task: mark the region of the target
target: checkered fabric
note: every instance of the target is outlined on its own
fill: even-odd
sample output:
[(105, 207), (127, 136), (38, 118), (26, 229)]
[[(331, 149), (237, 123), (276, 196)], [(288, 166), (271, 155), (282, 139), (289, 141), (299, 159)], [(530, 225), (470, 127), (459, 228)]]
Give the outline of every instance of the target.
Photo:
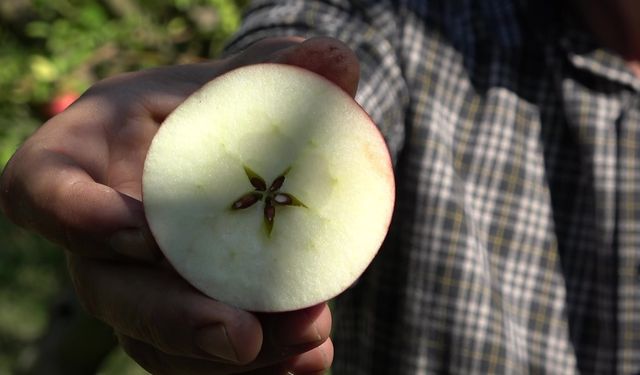
[(357, 99), (378, 124), (392, 152), (397, 180), (397, 204), (392, 227), (382, 251), (357, 285), (338, 298), (335, 310), (335, 375), (461, 373), (465, 374), (638, 374), (640, 365), (640, 79), (631, 73), (619, 57), (599, 47), (558, 2), (542, 0), (400, 0), (284, 0), (280, 1), (258, 0), (250, 7), (240, 33), (229, 45), (232, 52), (264, 37), (288, 35), (329, 35), (343, 40), (357, 52), (362, 65), (362, 79)]

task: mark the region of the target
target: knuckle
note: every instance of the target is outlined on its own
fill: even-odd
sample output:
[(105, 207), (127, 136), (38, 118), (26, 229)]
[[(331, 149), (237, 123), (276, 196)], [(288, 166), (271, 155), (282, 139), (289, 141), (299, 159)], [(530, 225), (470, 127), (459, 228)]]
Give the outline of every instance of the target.
[[(126, 118), (133, 110), (136, 106), (138, 85), (134, 84), (140, 81), (141, 72), (128, 72), (103, 79), (95, 83), (82, 94), (81, 98), (85, 105), (94, 109), (99, 113), (108, 113), (119, 116), (121, 118)], [(115, 111), (106, 111), (104, 107), (105, 100), (118, 109)]]

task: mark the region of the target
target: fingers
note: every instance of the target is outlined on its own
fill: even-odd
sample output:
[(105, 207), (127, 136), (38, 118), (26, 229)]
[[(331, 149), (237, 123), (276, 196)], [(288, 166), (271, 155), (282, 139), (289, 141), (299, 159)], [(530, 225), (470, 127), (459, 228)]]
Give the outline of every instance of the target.
[(331, 330), (332, 321), (329, 309), (326, 304), (323, 304), (302, 310), (290, 312), (273, 314), (265, 314), (260, 317), (265, 335), (263, 349), (260, 356), (266, 357), (282, 355), (286, 356), (296, 352), (304, 352), (318, 345), (326, 340)]
[(254, 315), (228, 306), (208, 298), (196, 291), (171, 270), (157, 267), (147, 267), (133, 264), (111, 263), (70, 255), (69, 266), (77, 293), (88, 311), (124, 335), (148, 343), (162, 351), (174, 355), (207, 358), (243, 363), (255, 359), (261, 346), (263, 329)]
[(86, 309), (93, 315), (106, 322), (122, 335), (147, 344), (163, 353), (173, 356), (202, 359), (224, 363), (262, 365), (272, 364), (289, 356), (307, 351), (323, 343), (329, 335), (331, 327), (330, 311), (325, 304), (297, 312), (259, 316), (228, 306), (202, 295), (169, 269), (116, 262), (107, 262), (74, 255), (69, 255), (69, 266), (76, 290)]
[(333, 360), (334, 352), (333, 342), (330, 339), (325, 341), (322, 345), (301, 355), (294, 357), (287, 361), (286, 367), (289, 368), (291, 373), (297, 375), (303, 374), (316, 375), (324, 374), (330, 367)]
[(145, 369), (153, 374), (181, 374), (188, 375), (207, 374), (240, 374), (251, 375), (324, 374), (329, 368), (333, 358), (333, 346), (331, 340), (327, 340), (321, 345), (309, 351), (282, 361), (278, 363), (264, 366), (258, 363), (243, 365), (234, 365), (214, 362), (206, 360), (175, 356), (160, 351), (148, 344), (119, 334), (119, 340), (125, 352)]

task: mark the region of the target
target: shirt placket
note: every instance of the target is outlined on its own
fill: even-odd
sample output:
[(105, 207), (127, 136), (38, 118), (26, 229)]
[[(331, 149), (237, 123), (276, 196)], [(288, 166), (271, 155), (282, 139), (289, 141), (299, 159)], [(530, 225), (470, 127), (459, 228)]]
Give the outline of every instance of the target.
[(596, 217), (600, 233), (599, 250), (599, 270), (607, 269), (598, 276), (599, 319), (611, 332), (602, 333), (611, 340), (599, 341), (594, 370), (601, 373), (637, 374), (640, 368), (640, 245), (640, 81), (629, 72), (622, 60), (606, 51), (596, 48), (580, 36), (574, 35), (561, 41), (568, 52), (568, 59), (573, 67), (587, 74), (587, 83), (582, 103), (601, 103), (597, 115), (580, 122), (583, 129), (601, 129), (586, 138), (591, 155), (583, 155), (591, 159), (595, 197)]
[(617, 124), (619, 140), (618, 154), (617, 215), (616, 235), (618, 259), (618, 302), (617, 307), (618, 329), (618, 374), (637, 374), (640, 370), (640, 219), (640, 96), (637, 92), (633, 94), (625, 94), (623, 109)]

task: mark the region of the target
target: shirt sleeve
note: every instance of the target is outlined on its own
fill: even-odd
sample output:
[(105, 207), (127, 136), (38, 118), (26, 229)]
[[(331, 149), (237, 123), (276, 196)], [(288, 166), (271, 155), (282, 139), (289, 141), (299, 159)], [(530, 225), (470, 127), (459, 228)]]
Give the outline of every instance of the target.
[(227, 47), (227, 52), (239, 51), (264, 38), (296, 35), (307, 38), (317, 36), (326, 36), (339, 39), (353, 49), (360, 61), (361, 77), (356, 100), (370, 115), (381, 131), (389, 148), (395, 166), (405, 138), (405, 110), (408, 104), (408, 91), (403, 77), (399, 51), (395, 50), (400, 44), (400, 26), (393, 8), (386, 2), (363, 0), (324, 0), (320, 1), (286, 0), (258, 0), (252, 2), (247, 9), (243, 23), (237, 34), (232, 38)]

